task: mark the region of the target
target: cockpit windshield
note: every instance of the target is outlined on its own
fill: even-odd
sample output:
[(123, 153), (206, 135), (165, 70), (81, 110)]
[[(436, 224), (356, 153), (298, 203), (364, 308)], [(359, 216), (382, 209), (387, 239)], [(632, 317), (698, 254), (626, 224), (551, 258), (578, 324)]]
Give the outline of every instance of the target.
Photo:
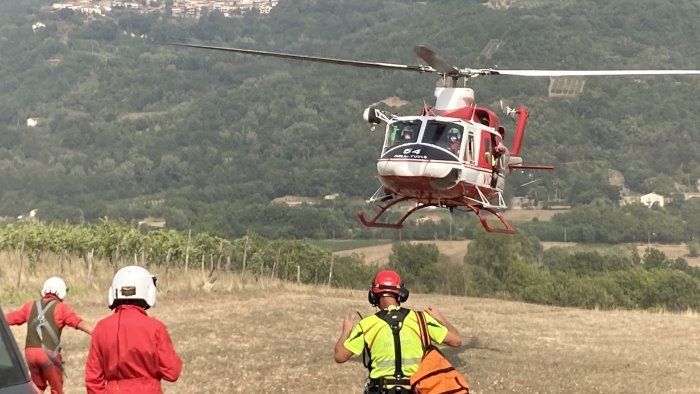
[(463, 126), (457, 123), (432, 120), (428, 120), (425, 131), (423, 135), (422, 142), (424, 143), (436, 145), (450, 150), (454, 154), (458, 155), (460, 150), (464, 130)]
[(403, 120), (395, 122), (389, 125), (389, 130), (387, 134), (387, 140), (385, 145), (387, 148), (407, 143), (413, 143), (417, 141), (422, 123), (420, 119), (415, 119), (411, 120)]
[(474, 151), (479, 148), (474, 146), (474, 132), (469, 124), (453, 118), (421, 117), (413, 118), (398, 118), (387, 124), (384, 148), (382, 152), (382, 159), (397, 160), (425, 160), (448, 161), (464, 161), (474, 165)]

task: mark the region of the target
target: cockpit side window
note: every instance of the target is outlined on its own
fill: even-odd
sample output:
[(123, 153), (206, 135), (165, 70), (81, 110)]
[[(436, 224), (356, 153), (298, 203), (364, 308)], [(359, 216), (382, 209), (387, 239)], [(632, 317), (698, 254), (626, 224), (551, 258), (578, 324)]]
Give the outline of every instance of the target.
[(468, 137), (466, 155), (466, 159), (469, 163), (474, 164), (475, 164), (474, 146), (474, 136), (472, 132), (468, 132)]

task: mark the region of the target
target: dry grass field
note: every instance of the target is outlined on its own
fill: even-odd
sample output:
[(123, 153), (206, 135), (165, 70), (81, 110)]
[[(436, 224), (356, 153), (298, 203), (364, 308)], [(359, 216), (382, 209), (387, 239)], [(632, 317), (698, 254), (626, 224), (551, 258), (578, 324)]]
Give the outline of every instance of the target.
[[(692, 312), (678, 314), (635, 311), (590, 311), (484, 299), (412, 294), (406, 305), (414, 308), (437, 307), (462, 333), (464, 345), (457, 349), (447, 349), (446, 354), (467, 377), (474, 393), (698, 393), (700, 383), (700, 317)], [(343, 315), (357, 311), (364, 315), (372, 313), (364, 291), (316, 288), (272, 281), (257, 283), (229, 274), (220, 276), (211, 291), (201, 290), (204, 281), (200, 271), (162, 273), (155, 269), (159, 279), (159, 303), (150, 313), (166, 323), (184, 364), (182, 376), (177, 383), (164, 383), (165, 393), (361, 393), (366, 372), (357, 357), (342, 366), (333, 363), (332, 350), (339, 333)], [(84, 266), (75, 263), (66, 277), (72, 291), (66, 301), (88, 320), (94, 322), (107, 314), (106, 297), (112, 270), (105, 266), (95, 274), (93, 286), (85, 286)], [(83, 367), (90, 338), (78, 331), (67, 328), (64, 332), (64, 353), (67, 366), (66, 393), (84, 392)], [(52, 271), (45, 268), (26, 279), (20, 294), (10, 297), (17, 272), (3, 262), (0, 266), (0, 278), (4, 284), (0, 298), (28, 299)], [(16, 338), (22, 345), (26, 327), (13, 327)], [(1, 305), (5, 311), (18, 307), (18, 300)]]

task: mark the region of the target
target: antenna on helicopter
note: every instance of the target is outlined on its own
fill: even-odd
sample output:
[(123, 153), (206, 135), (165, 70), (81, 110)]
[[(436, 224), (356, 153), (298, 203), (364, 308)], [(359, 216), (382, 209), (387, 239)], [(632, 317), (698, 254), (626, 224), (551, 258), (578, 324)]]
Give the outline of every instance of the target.
[(523, 187), (537, 182), (542, 180), (542, 178), (537, 178), (537, 179), (530, 181), (529, 181), (518, 186), (519, 187)]

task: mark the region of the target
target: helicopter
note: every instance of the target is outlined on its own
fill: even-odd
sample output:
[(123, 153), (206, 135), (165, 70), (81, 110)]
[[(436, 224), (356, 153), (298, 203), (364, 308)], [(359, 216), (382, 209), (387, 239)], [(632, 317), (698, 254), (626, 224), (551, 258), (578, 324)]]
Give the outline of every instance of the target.
[[(476, 104), (474, 90), (465, 86), (474, 77), (505, 75), (527, 77), (679, 75), (700, 74), (700, 70), (509, 70), (490, 68), (456, 68), (425, 46), (414, 47), (415, 54), (428, 65), (410, 65), (351, 60), (237, 48), (180, 43), (172, 43), (177, 46), (349, 66), (435, 74), (440, 77), (434, 93), (436, 99), (434, 105), (424, 105), (420, 114), (401, 116), (370, 106), (364, 110), (363, 117), (373, 127), (385, 122), (385, 136), (376, 168), (381, 186), (367, 201), (379, 210), (369, 218), (362, 209), (357, 215), (363, 226), (399, 229), (410, 215), (419, 210), (430, 207), (447, 208), (451, 212), (457, 208), (465, 208), (476, 215), (487, 232), (512, 234), (517, 231), (500, 213), (507, 208), (503, 194), (506, 175), (515, 170), (553, 170), (554, 166), (525, 164), (520, 156), (529, 112), (523, 105), (515, 109), (504, 107), (505, 114), (517, 117), (510, 148), (505, 146), (506, 130), (496, 112)], [(413, 204), (396, 221), (386, 221), (387, 217), (397, 205), (406, 202)], [(502, 225), (493, 227), (484, 212), (496, 218)]]

